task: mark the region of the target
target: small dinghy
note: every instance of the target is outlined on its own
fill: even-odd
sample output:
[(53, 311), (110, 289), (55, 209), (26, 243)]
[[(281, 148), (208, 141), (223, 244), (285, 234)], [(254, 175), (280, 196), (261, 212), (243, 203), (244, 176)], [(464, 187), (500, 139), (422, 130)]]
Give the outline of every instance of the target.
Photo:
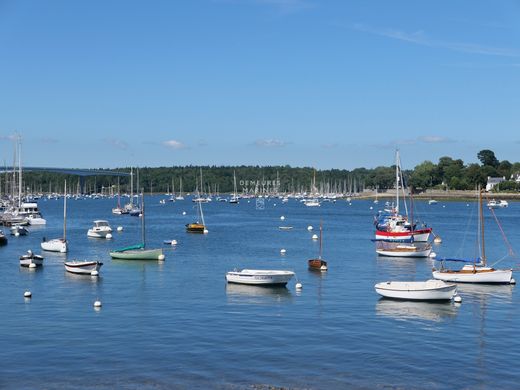
[(384, 297), (396, 299), (409, 300), (431, 301), (450, 300), (455, 297), (457, 293), (457, 289), (455, 284), (449, 284), (439, 280), (430, 279), (426, 281), (390, 281), (378, 283), (374, 286), (377, 293)]
[(233, 283), (253, 285), (272, 286), (285, 286), (290, 279), (294, 276), (294, 272), (282, 270), (267, 270), (244, 269), (240, 270), (236, 270), (227, 272), (226, 279), (228, 283)]
[(13, 225), (10, 229), (10, 234), (16, 236), (25, 236), (27, 235), (29, 231), (26, 227), (19, 225)]
[(97, 275), (98, 272), (103, 263), (98, 261), (83, 261), (74, 260), (63, 263), (67, 272), (78, 274), (89, 275)]
[(32, 250), (28, 250), (26, 254), (21, 256), (20, 257), (20, 266), (27, 267), (31, 267), (31, 264), (35, 264), (35, 266), (42, 266), (44, 258), (40, 255), (37, 255), (32, 252)]

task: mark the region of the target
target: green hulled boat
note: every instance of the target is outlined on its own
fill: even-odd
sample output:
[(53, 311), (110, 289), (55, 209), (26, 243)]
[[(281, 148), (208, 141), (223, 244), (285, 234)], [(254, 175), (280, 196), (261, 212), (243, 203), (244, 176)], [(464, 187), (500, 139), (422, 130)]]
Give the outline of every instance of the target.
[(142, 232), (142, 242), (143, 243), (115, 250), (110, 252), (110, 256), (114, 259), (129, 260), (164, 260), (163, 248), (155, 249), (147, 249), (145, 243), (145, 218), (144, 197), (141, 193), (142, 201), (141, 203), (142, 207), (142, 214), (141, 218)]

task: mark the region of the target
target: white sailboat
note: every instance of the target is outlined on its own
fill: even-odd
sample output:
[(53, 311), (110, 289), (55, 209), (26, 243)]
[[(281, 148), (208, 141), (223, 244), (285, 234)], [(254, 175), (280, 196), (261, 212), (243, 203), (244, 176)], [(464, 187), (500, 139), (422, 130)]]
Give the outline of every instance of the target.
[[(452, 270), (444, 268), (444, 260), (441, 264), (441, 269), (437, 270), (433, 269), (433, 277), (440, 280), (463, 283), (490, 283), (507, 284), (514, 283), (512, 276), (513, 269), (496, 269), (487, 265), (487, 259), (485, 251), (484, 221), (483, 212), (482, 191), (479, 185), (479, 224), (480, 232), (479, 236), (480, 244), (480, 258), (472, 260), (472, 264), (467, 264), (458, 270)], [(448, 261), (464, 261), (468, 262), (468, 260), (454, 259), (442, 259)]]
[(234, 190), (233, 195), (229, 201), (229, 203), (234, 204), (238, 204), (239, 202), (239, 200), (237, 192), (236, 175), (235, 170), (234, 172)]
[(41, 248), (46, 251), (65, 253), (68, 251), (68, 242), (66, 238), (66, 228), (67, 206), (67, 185), (65, 180), (64, 189), (64, 199), (63, 222), (63, 238), (58, 238), (47, 240), (44, 237), (41, 243)]
[(179, 201), (184, 200), (184, 197), (182, 193), (182, 177), (180, 177), (180, 188), (179, 195), (174, 199)]

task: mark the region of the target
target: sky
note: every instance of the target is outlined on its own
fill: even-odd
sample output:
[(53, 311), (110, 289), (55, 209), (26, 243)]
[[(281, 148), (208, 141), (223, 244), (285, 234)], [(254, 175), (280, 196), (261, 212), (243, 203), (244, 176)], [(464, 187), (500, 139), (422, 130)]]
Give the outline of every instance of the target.
[(24, 166), (97, 168), (188, 165), (276, 165), (309, 166), (320, 169), (388, 166), (393, 163), (395, 148), (400, 149), (403, 168), (409, 169), (426, 160), (436, 163), (442, 155), (461, 159), (466, 163), (478, 162), (476, 155), (482, 149), (492, 149), (499, 160), (520, 161), (520, 2), (511, 0), (492, 1), (458, 0), (423, 1), (265, 0), (155, 0), (151, 1), (111, 0), (0, 0), (0, 156), (7, 165), (13, 161), (13, 136), (18, 133), (22, 139), (22, 162)]

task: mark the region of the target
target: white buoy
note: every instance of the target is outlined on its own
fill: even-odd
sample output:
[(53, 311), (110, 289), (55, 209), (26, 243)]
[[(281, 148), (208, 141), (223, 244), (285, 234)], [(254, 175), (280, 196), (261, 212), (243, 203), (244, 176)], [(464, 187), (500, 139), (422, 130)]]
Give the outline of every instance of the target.
[(170, 244), (170, 245), (174, 246), (177, 245), (177, 240), (172, 240)]
[(17, 237), (21, 235), (20, 234), (17, 230), (14, 235)]
[(29, 291), (25, 291), (24, 293), (24, 297), (26, 298), (30, 298), (32, 297), (32, 293)]
[(510, 281), (510, 284), (514, 284), (512, 285), (516, 284), (516, 281), (513, 277)]
[(463, 302), (462, 301), (462, 297), (461, 297), (458, 295), (457, 295), (453, 298), (454, 302), (459, 303)]
[(96, 300), (93, 305), (95, 308), (99, 308), (103, 305), (102, 304), (100, 300)]
[(141, 217), (144, 215), (141, 213), (140, 212), (138, 216)]
[(303, 287), (301, 282), (297, 282), (295, 285), (295, 288), (299, 290), (303, 288), (301, 287)]
[(281, 249), (280, 252), (281, 254), (285, 254), (286, 253), (286, 249)]
[(282, 215), (280, 218), (280, 220), (283, 220), (281, 221), (285, 220), (285, 216)]
[(443, 209), (444, 208), (447, 206), (443, 205)]
[(275, 207), (278, 205), (275, 203), (272, 205)]
[(209, 230), (208, 229), (204, 229), (203, 233), (206, 234), (210, 233), (209, 232)]
[(469, 204), (466, 204), (467, 207), (469, 207)]
[(122, 226), (118, 226), (117, 229), (118, 232), (122, 232), (123, 231), (123, 227)]
[(113, 237), (111, 233), (109, 233), (106, 235), (106, 239), (111, 239)]
[(183, 210), (182, 215), (186, 215), (186, 212), (184, 211)]
[(160, 261), (164, 261), (165, 260), (165, 256), (166, 255), (162, 254), (158, 256), (158, 260)]
[(312, 239), (314, 240), (318, 240), (318, 238), (319, 238), (317, 234), (313, 234)]
[(429, 256), (431, 258), (435, 258), (436, 257), (436, 253), (432, 251)]
[(307, 228), (308, 231), (312, 231), (313, 230), (313, 226), (309, 225)]
[(99, 274), (100, 273), (96, 270), (94, 270), (89, 274), (92, 276), (98, 276)]
[(30, 263), (29, 266), (29, 268), (35, 268), (38, 266), (34, 263)]
[(353, 205), (351, 204), (353, 203), (349, 203), (349, 206)]
[(371, 207), (368, 209), (373, 210), (373, 206), (369, 206)]

